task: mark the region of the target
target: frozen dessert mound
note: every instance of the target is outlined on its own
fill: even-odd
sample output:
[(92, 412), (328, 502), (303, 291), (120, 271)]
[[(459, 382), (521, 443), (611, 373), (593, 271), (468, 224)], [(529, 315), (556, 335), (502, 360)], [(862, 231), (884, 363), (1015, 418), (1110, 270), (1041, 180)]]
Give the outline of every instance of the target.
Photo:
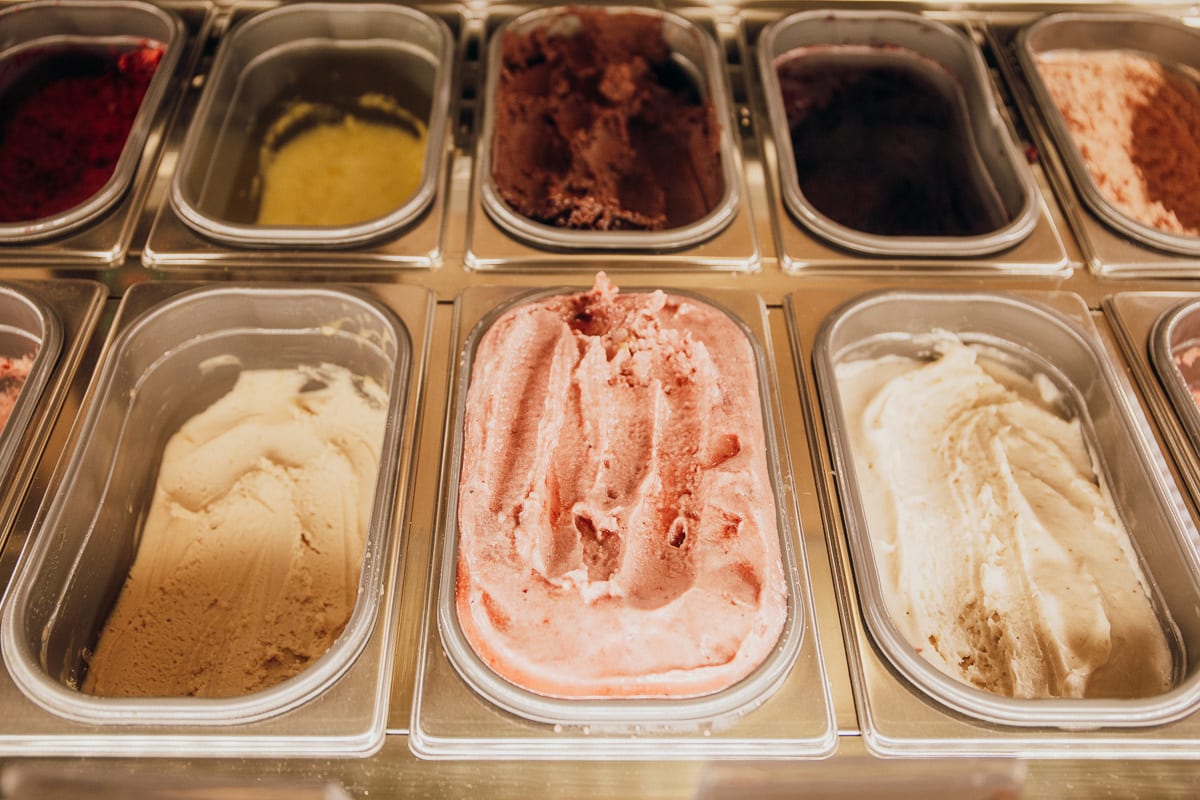
[(1118, 210), (1145, 225), (1170, 233), (1200, 236), (1200, 87), (1149, 58), (1128, 52), (1054, 51), (1038, 57), (1038, 69), (1078, 148), (1089, 173), (1102, 195)]
[(787, 600), (773, 490), (769, 478), (755, 355), (745, 333), (723, 312), (703, 302), (663, 293), (620, 294), (601, 272), (592, 291), (524, 303), (499, 316), (478, 343), (467, 397), (458, 516), (457, 616), (467, 640), (481, 659), (508, 681), (535, 692), (558, 697), (694, 696), (725, 689), (751, 673), (774, 648), (785, 621)]
[(494, 99), (494, 130), (492, 146), (492, 178), (502, 199), (516, 212), (548, 225), (589, 230), (658, 230), (681, 227), (697, 222), (714, 209), (725, 191), (719, 147), (720, 131), (712, 105), (673, 59), (658, 18), (641, 14), (572, 9), (569, 16), (579, 27), (569, 34), (549, 25), (524, 33), (507, 32), (503, 37), (500, 73)]
[(130, 50), (102, 52), (70, 47), (48, 48), (16, 56), (34, 63), (26, 76), (4, 91), (0, 117), (0, 222), (17, 222), (39, 219), (62, 213), (88, 200), (110, 181), (150, 83), (166, 49), (157, 43)]
[(895, 355), (838, 364), (838, 385), (851, 434), (854, 466), (888, 612), (901, 633), (922, 656), (951, 677), (988, 692), (1018, 698), (1119, 698), (1156, 696), (1173, 686), (1173, 660), (1164, 625), (1155, 613), (1133, 544), (1103, 478), (1098, 475), (1078, 418), (1067, 419), (1062, 412), (1064, 395), (1043, 376), (1028, 379), (944, 331), (938, 336), (932, 361)]
[(33, 365), (35, 355), (28, 355), (19, 357), (0, 357), (0, 431), (6, 426)]
[(386, 419), (387, 394), (377, 385), (335, 365), (294, 369), (243, 371), (231, 391), (188, 421), (168, 440), (133, 564), (90, 659), (83, 691), (95, 695), (133, 697), (234, 697), (265, 689), (300, 673), (334, 644), (355, 607)]
[(978, 152), (958, 80), (939, 63), (916, 52), (893, 45), (817, 45), (792, 49), (774, 60), (790, 136), (800, 190), (807, 203), (829, 219), (852, 229), (879, 236), (976, 236), (996, 231), (1011, 220)]
[(371, 92), (360, 97), (349, 111), (326, 105), (303, 102), (294, 103), (267, 131), (259, 156), (260, 174), (254, 179), (254, 190), (260, 197), (257, 224), (266, 225), (327, 226), (351, 225), (382, 217), (396, 210), (415, 194), (423, 176), (427, 131), (425, 123), (390, 98)]

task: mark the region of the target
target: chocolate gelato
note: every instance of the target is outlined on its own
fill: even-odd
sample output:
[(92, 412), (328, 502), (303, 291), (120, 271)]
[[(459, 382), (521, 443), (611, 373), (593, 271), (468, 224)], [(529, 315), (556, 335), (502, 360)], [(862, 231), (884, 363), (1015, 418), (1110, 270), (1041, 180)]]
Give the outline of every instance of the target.
[(978, 155), (957, 81), (942, 66), (911, 51), (896, 46), (845, 46), (797, 47), (774, 61), (788, 122), (800, 190), (815, 209), (841, 225), (870, 234), (888, 236), (968, 236), (986, 234), (1003, 226), (1010, 220)]
[(662, 23), (655, 16), (576, 9), (569, 15), (579, 26), (567, 34), (561, 26), (545, 26), (526, 33), (507, 32), (502, 39), (501, 67), (495, 96), (492, 177), (500, 195), (516, 212), (550, 225), (589, 230), (660, 230), (691, 225), (713, 210), (724, 192), (717, 121), (712, 107), (672, 54), (662, 35)]

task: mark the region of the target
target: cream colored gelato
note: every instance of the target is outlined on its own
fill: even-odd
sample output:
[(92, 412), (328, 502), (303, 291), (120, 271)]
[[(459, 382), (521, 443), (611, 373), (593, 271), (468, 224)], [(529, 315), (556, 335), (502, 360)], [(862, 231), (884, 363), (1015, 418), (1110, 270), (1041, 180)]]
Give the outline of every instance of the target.
[(1061, 415), (1062, 398), (1043, 375), (1029, 381), (946, 333), (936, 340), (937, 358), (928, 362), (897, 356), (846, 362), (837, 367), (838, 386), (851, 435), (854, 466), (889, 613), (910, 643), (929, 661), (954, 678), (993, 693), (1021, 698), (1142, 697), (1161, 693), (1172, 686), (1172, 657), (1162, 626), (1151, 605), (1136, 554), (1104, 481), (1098, 477), (1078, 420)]
[(601, 272), (592, 291), (521, 304), (495, 320), (477, 346), (467, 401), (458, 514), (457, 614), (466, 638), (481, 658), (507, 680), (544, 695), (571, 697), (693, 696), (726, 688), (752, 672), (774, 648), (786, 618), (787, 591), (781, 559), (775, 500), (769, 477), (755, 355), (746, 335), (725, 313), (703, 302), (660, 292), (621, 295)]
[(390, 98), (368, 93), (360, 99), (351, 113), (311, 103), (296, 103), (269, 130), (260, 153), (260, 205), (257, 220), (260, 225), (341, 226), (369, 221), (393, 212), (414, 195), (422, 179), (426, 144), (426, 125)]
[(364, 545), (372, 507), (387, 406), (384, 390), (340, 367), (244, 371), (231, 391), (188, 422), (168, 441), (134, 563), (91, 658), (83, 691), (100, 696), (229, 697), (267, 688), (293, 676), (328, 649), (345, 626), (356, 602)]
[(1200, 87), (1151, 59), (1131, 52), (1079, 51), (1053, 51), (1038, 57), (1038, 70), (1075, 141), (1090, 174), (1103, 196), (1116, 208), (1145, 225), (1172, 233), (1200, 236)]

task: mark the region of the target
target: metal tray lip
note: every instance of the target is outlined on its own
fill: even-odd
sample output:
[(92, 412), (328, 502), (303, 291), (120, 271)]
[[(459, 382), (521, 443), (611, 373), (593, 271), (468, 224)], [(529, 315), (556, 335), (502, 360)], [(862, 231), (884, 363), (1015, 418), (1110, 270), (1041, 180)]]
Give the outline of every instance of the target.
[[(836, 307), (821, 323), (814, 341), (813, 358), (820, 402), (824, 415), (853, 574), (849, 580), (868, 633), (890, 666), (915, 690), (958, 714), (1013, 729), (1051, 728), (1070, 731), (1099, 728), (1138, 729), (1174, 722), (1194, 712), (1200, 703), (1200, 673), (1182, 677), (1170, 690), (1150, 698), (1126, 699), (1018, 699), (995, 695), (957, 681), (918, 655), (884, 610), (880, 578), (869, 541), (866, 518), (854, 472), (853, 456), (841, 420), (841, 399), (835, 374), (836, 356), (830, 349), (839, 328), (851, 315), (875, 305), (898, 302), (912, 303), (993, 302), (1056, 324), (1092, 354), (1106, 392), (1118, 397), (1112, 370), (1093, 337), (1073, 321), (1035, 299), (1004, 291), (986, 290), (886, 289), (864, 293)], [(1128, 423), (1128, 410), (1121, 406), (1121, 415), (1161, 507), (1173, 524), (1175, 538), (1186, 552), (1187, 548), (1160, 475), (1146, 464), (1146, 445)], [(865, 600), (859, 586), (865, 583), (874, 597)], [(985, 333), (994, 340), (1007, 338), (992, 332)], [(1200, 581), (1192, 561), (1193, 582)]]
[[(589, 288), (576, 285), (529, 289), (506, 299), (473, 325), (458, 356), (453, 417), (444, 507), (446, 513), (435, 534), (434, 547), (441, 550), (429, 601), (435, 609), (438, 633), (447, 658), (457, 674), (479, 697), (511, 713), (536, 722), (558, 725), (594, 725), (636, 734), (640, 725), (692, 728), (747, 712), (768, 699), (784, 683), (794, 666), (811, 623), (805, 616), (807, 584), (801, 584), (800, 568), (804, 560), (796, 554), (790, 535), (804, 536), (798, 515), (793, 526), (778, 468), (781, 446), (773, 434), (775, 411), (765, 352), (744, 321), (722, 304), (696, 291), (672, 288), (660, 290), (707, 305), (725, 314), (747, 337), (755, 356), (768, 469), (775, 500), (781, 563), (788, 592), (786, 621), (771, 652), (750, 674), (723, 690), (693, 697), (579, 698), (552, 697), (524, 689), (500, 676), (478, 656), (466, 640), (459, 623), (455, 601), (458, 554), (458, 489), (460, 481), (466, 399), (475, 352), (483, 335), (508, 310), (552, 296), (576, 294)], [(646, 294), (659, 290), (652, 287), (621, 288), (621, 294)]]
[[(907, 256), (920, 255), (951, 258), (991, 255), (1014, 246), (1028, 237), (1036, 227), (1040, 214), (1037, 191), (1032, 174), (1024, 158), (1020, 156), (1008, 128), (1002, 121), (979, 49), (949, 25), (913, 12), (884, 10), (870, 11), (826, 9), (796, 12), (771, 22), (760, 34), (757, 46), (758, 68), (764, 91), (770, 129), (774, 140), (781, 193), (787, 210), (804, 225), (827, 240), (851, 250), (877, 256)], [(1024, 200), (1019, 211), (1008, 224), (989, 233), (958, 237), (886, 236), (859, 231), (832, 220), (805, 200), (799, 186), (788, 123), (782, 103), (781, 91), (774, 65), (774, 41), (781, 31), (796, 24), (831, 19), (896, 21), (923, 26), (957, 42), (970, 62), (971, 78), (983, 94), (988, 111), (989, 126), (997, 131), (1010, 166), (1022, 187)]]
[[(123, 726), (237, 726), (276, 717), (314, 700), (348, 672), (366, 647), (380, 619), (389, 555), (394, 537), (396, 505), (393, 491), (400, 466), (396, 452), (402, 437), (407, 390), (412, 371), (412, 339), (405, 323), (379, 300), (351, 286), (318, 286), (262, 283), (200, 286), (183, 290), (142, 313), (106, 347), (77, 424), (81, 432), (60, 485), (69, 488), (82, 467), (82, 444), (89, 439), (104, 400), (113, 395), (115, 376), (124, 348), (145, 328), (183, 304), (232, 295), (287, 298), (302, 295), (322, 295), (352, 300), (379, 319), (395, 337), (396, 353), (389, 395), (388, 417), (381, 445), (381, 457), (355, 607), (344, 629), (328, 650), (295, 676), (267, 689), (232, 698), (128, 698), (98, 697), (70, 689), (49, 676), (26, 651), (16, 632), (24, 628), (20, 622), (33, 590), (37, 570), (54, 544), (52, 535), (38, 535), (22, 555), (0, 606), (0, 651), (11, 678), (28, 700), (45, 710), (76, 723)], [(71, 493), (59, 490), (38, 526), (45, 534), (56, 526)]]
[[(41, 298), (17, 285), (3, 281), (0, 285), (0, 303), (9, 302), (22, 304), (31, 310), (39, 319), (42, 328), (40, 332), (21, 330), (40, 340), (32, 366), (7, 422), (0, 431), (0, 476), (6, 476), (17, 454), (25, 431), (35, 415), (35, 410), (55, 370), (64, 342), (64, 334), (62, 322), (50, 304)], [(7, 327), (7, 321), (0, 321), (0, 325)]]
[[(449, 65), (454, 55), (454, 46), (449, 27), (444, 21), (415, 7), (376, 2), (335, 3), (327, 2), (304, 2), (291, 5), (285, 4), (256, 14), (242, 21), (222, 41), (191, 123), (180, 149), (179, 160), (168, 190), (170, 206), (184, 223), (197, 233), (235, 247), (256, 248), (292, 247), (318, 250), (356, 247), (400, 235), (430, 207), (439, 188), (445, 133), (449, 112), (452, 77)], [(385, 216), (350, 225), (315, 227), (234, 223), (211, 216), (198, 208), (182, 187), (184, 168), (194, 160), (201, 136), (200, 122), (219, 110), (215, 95), (218, 78), (230, 69), (231, 55), (239, 39), (263, 25), (271, 25), (277, 18), (316, 11), (335, 16), (368, 13), (404, 16), (415, 26), (424, 26), (434, 32), (441, 46), (443, 59), (435, 71), (421, 180), (415, 193), (400, 206)], [(376, 36), (372, 39), (350, 40), (326, 39), (330, 41), (359, 41), (401, 45), (407, 42)]]
[[(163, 45), (164, 53), (146, 90), (117, 162), (108, 180), (97, 192), (80, 204), (50, 217), (11, 223), (0, 223), (0, 243), (32, 243), (55, 237), (87, 225), (108, 211), (130, 188), (151, 128), (179, 62), (187, 34), (182, 19), (170, 8), (133, 0), (105, 0), (102, 7), (146, 14), (156, 18), (170, 33)], [(69, 13), (73, 10), (94, 10), (97, 4), (88, 0), (36, 0), (0, 10), (0, 25), (6, 15), (54, 10)], [(125, 38), (121, 33), (101, 37), (85, 36), (64, 37), (72, 42), (102, 41)], [(63, 37), (46, 37), (34, 42), (21, 44), (22, 48), (40, 41), (60, 41)]]
[[(734, 136), (735, 128), (730, 109), (724, 74), (716, 45), (710, 36), (697, 25), (676, 13), (657, 7), (622, 5), (588, 6), (566, 6), (560, 5), (533, 9), (505, 22), (490, 37), (487, 48), (486, 71), (482, 101), (483, 108), (481, 130), (475, 146), (473, 192), (491, 219), (499, 226), (518, 239), (543, 248), (570, 250), (678, 250), (697, 245), (723, 231), (737, 215), (742, 205), (742, 171)], [(702, 50), (704, 63), (700, 65), (707, 80), (707, 96), (721, 130), (719, 146), (725, 190), (721, 199), (705, 217), (688, 225), (656, 231), (605, 231), (564, 228), (538, 222), (512, 209), (497, 191), (491, 170), (491, 155), (494, 126), (495, 96), (499, 79), (502, 36), (511, 29), (531, 27), (550, 19), (572, 15), (580, 8), (603, 11), (609, 14), (636, 14), (658, 18), (691, 32)]]
[[(1056, 26), (1077, 23), (1097, 23), (1105, 25), (1127, 26), (1136, 25), (1165, 27), (1195, 37), (1200, 48), (1200, 32), (1166, 16), (1132, 12), (1060, 12), (1045, 16), (1019, 31), (1016, 40), (1016, 52), (1024, 77), (1034, 96), (1035, 102), (1073, 185), (1090, 211), (1111, 228), (1145, 246), (1180, 255), (1200, 256), (1200, 237), (1167, 232), (1144, 224), (1119, 209), (1105, 198), (1088, 171), (1078, 147), (1038, 70), (1032, 42), (1039, 33)], [(1108, 48), (1095, 48), (1101, 52), (1116, 52)], [(1137, 51), (1148, 57), (1155, 54)]]
[(1200, 451), (1200, 408), (1174, 362), (1171, 341), (1178, 326), (1184, 318), (1200, 313), (1200, 297), (1177, 302), (1160, 314), (1151, 329), (1148, 349), (1151, 362), (1180, 422), (1194, 449)]

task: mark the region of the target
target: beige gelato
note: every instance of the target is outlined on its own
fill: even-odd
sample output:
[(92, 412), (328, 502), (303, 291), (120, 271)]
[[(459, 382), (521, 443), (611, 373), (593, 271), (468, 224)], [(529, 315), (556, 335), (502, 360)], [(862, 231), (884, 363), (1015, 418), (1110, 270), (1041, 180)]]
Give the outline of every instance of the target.
[(927, 660), (952, 677), (989, 692), (1018, 698), (1143, 697), (1161, 693), (1173, 685), (1172, 655), (1126, 529), (1102, 478), (1098, 477), (1078, 419), (1063, 418), (1063, 398), (1043, 375), (1029, 381), (946, 333), (937, 338), (935, 360), (924, 361), (898, 356), (844, 362), (837, 367), (838, 386), (852, 439), (853, 461), (888, 611), (905, 637)]
[(661, 292), (620, 294), (601, 272), (593, 290), (519, 305), (495, 320), (477, 346), (467, 401), (458, 514), (457, 615), (469, 644), (498, 674), (531, 691), (562, 697), (692, 696), (724, 689), (751, 673), (774, 649), (787, 616), (787, 591), (781, 558), (776, 504), (769, 476), (756, 360), (747, 336), (724, 312), (704, 302)]
[(325, 365), (313, 368), (243, 371), (231, 392), (185, 423), (167, 444), (134, 563), (91, 658), (83, 691), (97, 695), (161, 697), (230, 697), (267, 688), (293, 676), (326, 651), (342, 631), (356, 603), (364, 544), (372, 507), (386, 413), (384, 390), (340, 367)]
[(1038, 57), (1038, 71), (1058, 107), (1092, 177), (1104, 197), (1119, 210), (1147, 226), (1178, 234), (1200, 236), (1200, 87), (1147, 57), (1128, 52), (1078, 51), (1053, 51)]

